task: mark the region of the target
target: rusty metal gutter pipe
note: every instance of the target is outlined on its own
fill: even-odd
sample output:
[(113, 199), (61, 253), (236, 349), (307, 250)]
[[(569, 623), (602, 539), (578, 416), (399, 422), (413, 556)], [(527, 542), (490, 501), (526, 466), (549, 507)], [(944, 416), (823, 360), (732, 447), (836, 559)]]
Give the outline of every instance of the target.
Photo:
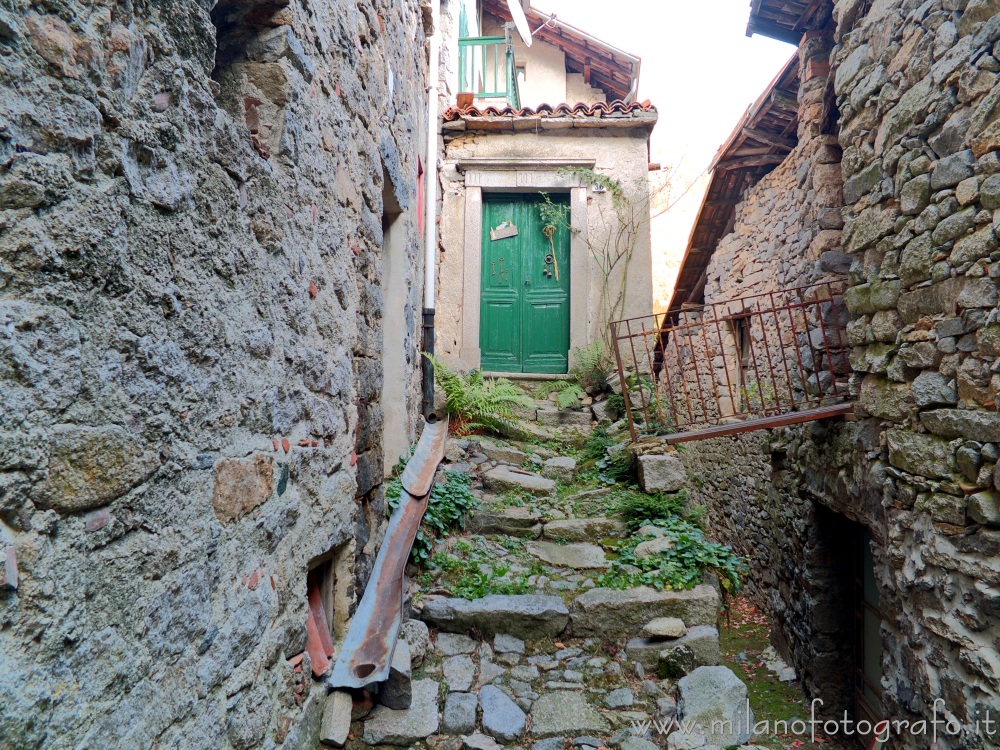
[(406, 465), (401, 479), (403, 487), (401, 500), (391, 517), (364, 594), (349, 627), (332, 673), (326, 680), (328, 687), (336, 689), (359, 688), (386, 680), (402, 621), (403, 587), (405, 568), (427, 505), (436, 470), (443, 457), (448, 431), (448, 419), (438, 421), (430, 418), (425, 426), (413, 455)]

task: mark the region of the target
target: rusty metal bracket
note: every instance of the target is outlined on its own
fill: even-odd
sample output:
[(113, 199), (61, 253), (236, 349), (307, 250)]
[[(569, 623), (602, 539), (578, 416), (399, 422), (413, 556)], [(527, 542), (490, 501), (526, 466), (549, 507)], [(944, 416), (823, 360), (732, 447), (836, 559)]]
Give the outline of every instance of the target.
[(446, 418), (440, 421), (427, 421), (417, 446), (402, 475), (403, 492), (400, 502), (391, 517), (366, 588), (349, 628), (332, 673), (326, 680), (329, 688), (358, 688), (386, 680), (402, 621), (403, 583), (406, 564), (427, 505), (437, 466), (443, 458), (449, 423)]

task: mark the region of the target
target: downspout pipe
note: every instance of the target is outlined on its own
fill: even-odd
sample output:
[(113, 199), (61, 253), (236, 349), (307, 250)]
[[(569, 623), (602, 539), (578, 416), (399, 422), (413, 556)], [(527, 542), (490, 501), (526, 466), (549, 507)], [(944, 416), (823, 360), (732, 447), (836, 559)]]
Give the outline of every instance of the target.
[[(425, 206), (424, 229), (425, 234), (424, 289), (422, 318), (423, 332), (423, 352), (428, 355), (434, 355), (434, 335), (436, 262), (438, 154), (438, 84), (440, 73), (440, 0), (431, 0), (432, 31), (430, 41), (429, 83), (428, 88), (425, 172)], [(434, 409), (434, 373), (432, 364), (426, 356), (422, 358), (422, 404), (425, 417), (431, 415)]]

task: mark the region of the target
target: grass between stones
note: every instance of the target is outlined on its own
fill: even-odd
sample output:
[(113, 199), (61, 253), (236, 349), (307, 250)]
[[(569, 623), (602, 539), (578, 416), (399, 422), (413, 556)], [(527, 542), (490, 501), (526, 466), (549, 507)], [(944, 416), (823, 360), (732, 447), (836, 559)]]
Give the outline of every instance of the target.
[[(745, 597), (737, 597), (730, 601), (728, 620), (724, 619), (720, 628), (722, 664), (733, 670), (748, 687), (750, 704), (754, 708), (756, 722), (768, 721), (773, 728), (775, 722), (791, 722), (795, 719), (808, 720), (810, 711), (808, 703), (797, 682), (781, 682), (775, 673), (768, 668), (762, 655), (769, 646), (770, 630), (765, 615), (757, 610)], [(839, 738), (831, 738), (817, 731), (816, 742), (812, 742), (808, 734), (799, 737), (789, 731), (768, 736), (755, 736), (752, 741), (753, 745), (774, 750), (855, 750), (855, 746)]]

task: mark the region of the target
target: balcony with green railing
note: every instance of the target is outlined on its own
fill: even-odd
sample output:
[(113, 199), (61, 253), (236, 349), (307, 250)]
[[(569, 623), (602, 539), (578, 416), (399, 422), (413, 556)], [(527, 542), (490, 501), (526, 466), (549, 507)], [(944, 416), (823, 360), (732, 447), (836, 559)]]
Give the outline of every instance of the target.
[(505, 36), (461, 37), (459, 43), (459, 92), (470, 92), (480, 99), (503, 99), (509, 105), (516, 108), (520, 106), (513, 51), (510, 41)]

